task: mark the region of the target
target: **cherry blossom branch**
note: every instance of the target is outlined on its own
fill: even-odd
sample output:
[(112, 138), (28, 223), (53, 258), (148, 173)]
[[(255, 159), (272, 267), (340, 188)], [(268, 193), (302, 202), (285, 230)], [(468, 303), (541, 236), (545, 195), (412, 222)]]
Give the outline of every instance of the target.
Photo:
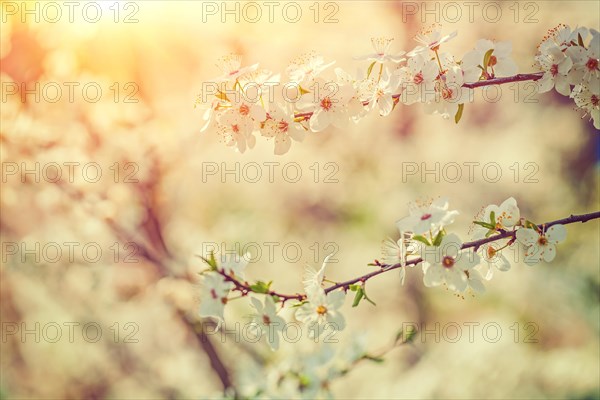
[[(544, 72), (537, 72), (535, 73), (519, 74), (507, 77), (495, 78), (469, 83), (465, 83), (461, 86), (463, 87), (471, 89), (481, 87), (527, 81), (537, 81), (543, 77)], [(312, 116), (313, 112), (294, 113), (294, 117), (296, 121), (300, 121), (309, 119)], [(403, 95), (400, 93), (392, 95), (392, 97), (395, 101)], [(370, 102), (368, 101), (363, 102), (363, 106), (367, 106)]]
[[(401, 263), (395, 264), (378, 264), (381, 268), (356, 278), (342, 282), (337, 283), (325, 289), (325, 293), (329, 293), (337, 289), (349, 290), (351, 284), (363, 283), (372, 278), (383, 273), (403, 267)], [(538, 228), (543, 229), (559, 224), (565, 225), (579, 222), (584, 223), (591, 220), (600, 218), (600, 211), (587, 214), (575, 215), (538, 225)], [(479, 240), (463, 243), (461, 250), (464, 249), (472, 248), (476, 251), (481, 246), (488, 243), (508, 238), (514, 241), (517, 230), (508, 231), (503, 230), (496, 235)], [(242, 282), (220, 269), (219, 274), (223, 276), (225, 280), (234, 284), (235, 290), (240, 291), (244, 297), (249, 293), (254, 291), (248, 282)], [(264, 293), (272, 296), (276, 296), (284, 303), (289, 300), (295, 300), (302, 301), (306, 299), (306, 294), (283, 294), (271, 290)], [(416, 265), (424, 260), (421, 258), (410, 260), (403, 265)]]
[(474, 88), (495, 85), (518, 82), (527, 81), (537, 81), (543, 77), (544, 72), (536, 72), (538, 73), (519, 74), (509, 77), (495, 78), (487, 80), (482, 80), (477, 82), (471, 83), (466, 83), (461, 86), (472, 89)]

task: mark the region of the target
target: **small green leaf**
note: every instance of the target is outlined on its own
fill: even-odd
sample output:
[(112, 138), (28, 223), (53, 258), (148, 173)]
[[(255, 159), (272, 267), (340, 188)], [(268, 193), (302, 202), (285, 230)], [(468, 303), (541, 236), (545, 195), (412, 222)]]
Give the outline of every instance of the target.
[(276, 295), (272, 295), (271, 297), (272, 297), (274, 303), (277, 303), (281, 301), (280, 297)]
[(490, 230), (489, 229), (487, 233), (486, 231), (485, 237), (487, 238), (493, 235), (496, 231), (491, 229)]
[(491, 211), (490, 216), (490, 225), (491, 223), (494, 227), (495, 228), (496, 223), (496, 219), (495, 212), (493, 211)]
[(349, 289), (352, 291), (357, 291), (360, 287), (360, 285), (355, 284), (351, 284), (350, 286), (349, 284)]
[(445, 234), (445, 232), (444, 230), (440, 230), (436, 236), (433, 241), (433, 245), (436, 246), (440, 246), (443, 238)]
[(582, 37), (580, 33), (578, 33), (578, 38), (577, 38), (579, 46), (583, 47), (585, 48)]
[(202, 256), (199, 256), (204, 262), (210, 266), (210, 270), (213, 271), (217, 270), (218, 266), (217, 267), (217, 262), (213, 251), (211, 251), (208, 259)]
[(376, 63), (376, 61), (375, 61), (373, 62), (372, 62), (368, 68), (367, 72), (368, 74), (367, 73), (367, 78), (369, 78), (369, 77), (372, 72), (373, 68)]
[(359, 304), (364, 295), (364, 292), (362, 287), (359, 287), (354, 298), (354, 300), (352, 306), (353, 307), (357, 307)]
[(292, 304), (292, 308), (296, 308), (301, 306), (308, 302), (307, 300), (304, 300), (300, 302), (293, 305)]
[(525, 223), (525, 227), (528, 228), (533, 229), (539, 232), (540, 229), (539, 228), (535, 223), (529, 220), (526, 220)]
[(251, 285), (250, 284), (250, 288), (253, 292), (258, 293), (265, 294), (269, 292), (272, 281), (266, 283), (262, 281), (257, 281), (257, 282)]
[(304, 89), (303, 87), (299, 86), (300, 95), (302, 96), (303, 95), (307, 93), (310, 93), (310, 91)]
[(362, 287), (362, 292), (365, 300), (366, 300), (373, 305), (376, 306), (376, 303), (371, 300), (367, 295), (366, 292), (366, 288), (364, 283)]
[(479, 221), (473, 221), (474, 224), (484, 227), (491, 230), (495, 230), (495, 225), (490, 224), (490, 223)]
[(413, 238), (415, 240), (423, 243), (428, 246), (430, 246), (432, 245), (428, 239), (424, 236), (420, 235), (414, 235)]
[(457, 125), (462, 117), (463, 112), (464, 108), (464, 103), (458, 105), (458, 109), (456, 114), (455, 117), (455, 122)]
[(483, 64), (484, 70), (487, 70), (494, 49), (490, 49), (485, 53), (484, 58)]
[(402, 339), (401, 343), (404, 344), (412, 342), (416, 336), (417, 330), (415, 329), (411, 329), (404, 332), (401, 330), (396, 336), (396, 337), (395, 343), (398, 344), (399, 339)]
[(382, 363), (385, 361), (382, 357), (374, 356), (367, 354), (366, 354), (362, 356), (362, 359), (372, 361), (378, 363)]

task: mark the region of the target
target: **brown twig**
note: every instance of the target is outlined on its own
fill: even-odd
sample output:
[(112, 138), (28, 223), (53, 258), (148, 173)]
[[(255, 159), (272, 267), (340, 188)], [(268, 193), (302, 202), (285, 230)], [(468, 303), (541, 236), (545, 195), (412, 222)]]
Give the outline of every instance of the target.
[[(337, 289), (341, 289), (348, 290), (349, 286), (358, 283), (363, 283), (376, 276), (395, 269), (402, 268), (402, 264), (399, 263), (395, 264), (379, 264), (380, 269), (371, 272), (366, 274), (346, 281), (337, 283), (324, 289), (328, 293)], [(538, 225), (540, 229), (547, 228), (559, 224), (565, 225), (579, 222), (583, 223), (591, 220), (600, 218), (600, 211), (591, 213), (578, 215), (572, 215), (568, 217)], [(511, 231), (503, 231), (498, 234), (479, 240), (463, 243), (461, 249), (474, 248), (475, 252), (481, 246), (488, 243), (508, 238), (514, 239), (516, 234), (516, 230)], [(228, 275), (222, 270), (218, 271), (227, 281), (232, 282), (235, 286), (235, 290), (241, 291), (243, 296), (253, 291), (248, 282), (242, 282), (232, 276)], [(306, 294), (294, 294), (294, 295), (279, 293), (275, 291), (270, 291), (266, 294), (279, 297), (284, 302), (290, 300), (295, 300), (302, 301), (306, 299)], [(410, 265), (416, 265), (423, 261), (422, 257), (405, 262), (405, 266)]]

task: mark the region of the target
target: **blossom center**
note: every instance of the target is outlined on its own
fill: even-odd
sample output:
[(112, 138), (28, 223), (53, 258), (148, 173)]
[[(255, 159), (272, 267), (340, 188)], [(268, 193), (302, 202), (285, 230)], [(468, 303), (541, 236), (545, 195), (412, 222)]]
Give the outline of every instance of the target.
[(591, 104), (595, 107), (598, 107), (600, 104), (600, 97), (596, 95), (592, 95), (590, 99)]
[(240, 131), (239, 126), (237, 124), (233, 124), (235, 125), (232, 125), (232, 131), (235, 133), (239, 133)]
[(283, 121), (283, 120), (279, 122), (277, 126), (279, 131), (282, 132), (287, 132), (289, 124), (285, 121)]
[(423, 82), (424, 80), (423, 76), (421, 72), (420, 72), (415, 75), (413, 80), (415, 84), (419, 84)]
[(268, 315), (263, 315), (262, 319), (264, 324), (266, 325), (270, 325), (271, 323), (271, 321)]
[(546, 245), (548, 242), (547, 238), (544, 236), (540, 236), (538, 240), (538, 244), (542, 246)]
[(488, 258), (493, 258), (497, 252), (497, 250), (491, 246), (488, 246), (487, 251)]
[(239, 112), (241, 115), (246, 116), (250, 113), (250, 109), (248, 105), (244, 104), (242, 104), (239, 108)]
[(320, 105), (325, 111), (329, 111), (332, 107), (333, 104), (330, 98), (328, 97), (326, 97), (322, 99)]
[(442, 264), (445, 268), (449, 268), (453, 267), (455, 263), (455, 259), (452, 257), (448, 256), (444, 256), (444, 257), (442, 260)]
[(442, 93), (442, 97), (444, 100), (448, 100), (452, 99), (453, 95), (453, 90), (447, 87), (444, 87), (441, 92)]
[(598, 69), (599, 63), (600, 62), (596, 59), (591, 58), (587, 61), (586, 65), (587, 69), (591, 71)]
[(552, 76), (554, 76), (558, 75), (558, 66), (557, 64), (553, 64), (550, 69), (550, 74), (551, 72)]
[(494, 66), (496, 65), (498, 60), (497, 60), (496, 56), (492, 55), (489, 60), (489, 64), (488, 65), (493, 67)]
[(428, 214), (423, 214), (420, 219), (423, 221), (430, 219), (432, 216), (432, 214), (426, 213)]
[(327, 312), (327, 308), (325, 306), (321, 305), (319, 305), (316, 310), (317, 314), (321, 315), (325, 315)]

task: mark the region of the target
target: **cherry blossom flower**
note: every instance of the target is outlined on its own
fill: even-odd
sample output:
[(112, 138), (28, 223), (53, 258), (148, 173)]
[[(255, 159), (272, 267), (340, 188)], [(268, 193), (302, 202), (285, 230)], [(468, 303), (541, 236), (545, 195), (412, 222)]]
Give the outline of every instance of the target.
[(600, 34), (598, 31), (591, 29), (592, 38), (587, 49), (581, 46), (570, 46), (564, 53), (573, 60), (573, 66), (569, 73), (569, 80), (571, 84), (576, 85), (583, 83), (583, 84), (600, 79)]
[(435, 82), (435, 100), (425, 104), (425, 112), (429, 114), (438, 114), (447, 119), (456, 114), (458, 110), (459, 104), (469, 102), (472, 98), (471, 94), (472, 90), (462, 86), (464, 82), (463, 72), (461, 68), (457, 66), (452, 66), (437, 78)]
[(547, 48), (556, 46), (563, 50), (569, 47), (578, 45), (580, 36), (585, 41), (589, 33), (588, 29), (584, 27), (579, 27), (572, 31), (568, 25), (560, 24), (556, 28), (550, 29), (542, 42), (539, 46), (539, 48), (543, 53)]
[(584, 86), (579, 90), (574, 90), (571, 95), (579, 109), (583, 110), (585, 114), (590, 116), (596, 129), (600, 129), (600, 81), (596, 81), (588, 85)]
[(439, 73), (438, 65), (434, 60), (428, 59), (421, 54), (417, 54), (407, 60), (407, 65), (392, 72), (400, 76), (401, 84), (401, 93), (400, 100), (403, 104), (410, 105), (420, 101), (427, 102), (433, 100), (435, 96), (435, 79)]
[[(401, 238), (397, 241), (395, 241), (390, 238), (385, 239), (382, 243), (382, 261), (386, 264), (391, 265), (400, 264), (399, 273), (402, 286), (405, 280), (408, 256), (415, 254), (418, 244), (410, 240), (410, 234), (404, 233), (406, 234), (401, 234)], [(415, 267), (411, 263), (410, 267)]]
[(322, 79), (318, 78), (312, 88), (314, 91), (303, 95), (297, 103), (298, 109), (308, 112), (313, 111), (309, 123), (310, 129), (315, 132), (320, 132), (332, 125), (338, 128), (344, 128), (347, 124), (350, 117), (347, 106), (349, 102), (354, 96), (356, 92), (352, 85), (347, 84), (339, 85), (333, 82), (326, 82)]
[(295, 315), (297, 319), (309, 325), (309, 337), (313, 338), (319, 337), (324, 330), (331, 328), (336, 331), (345, 329), (345, 319), (339, 310), (343, 305), (345, 298), (345, 293), (340, 290), (333, 291), (326, 294), (322, 288), (307, 290), (307, 302), (298, 308)]
[(385, 116), (389, 115), (393, 108), (394, 104), (393, 96), (396, 92), (400, 84), (400, 77), (396, 75), (385, 74), (381, 80), (376, 84), (372, 90), (372, 95), (369, 101), (368, 109), (372, 110), (378, 107), (380, 116)]
[[(481, 218), (483, 223), (491, 223), (491, 214), (494, 213), (494, 225), (497, 230), (501, 229), (505, 230), (513, 227), (520, 221), (520, 211), (514, 198), (510, 197), (499, 206), (492, 204), (487, 206), (484, 210)], [(475, 229), (473, 230), (472, 239), (477, 240), (483, 238), (488, 233), (489, 229), (480, 225), (476, 225)]]
[(231, 107), (218, 116), (218, 121), (221, 126), (220, 132), (228, 146), (236, 146), (241, 153), (245, 152), (246, 147), (253, 148), (255, 143), (255, 138), (252, 133), (260, 127), (260, 123), (266, 119), (266, 111), (260, 106), (241, 98), (242, 96), (236, 96), (240, 98), (231, 100)]
[(501, 248), (504, 248), (508, 241), (508, 240), (486, 243), (481, 246), (478, 251), (481, 257), (481, 261), (480, 265), (484, 275), (484, 279), (489, 280), (493, 277), (494, 269), (497, 269), (504, 272), (510, 270), (511, 266), (510, 262), (506, 256), (502, 252)]
[(475, 290), (479, 291), (483, 285), (478, 285), (481, 282), (479, 274), (471, 274), (473, 268), (479, 264), (480, 259), (478, 255), (469, 249), (461, 250), (462, 242), (456, 234), (447, 234), (442, 240), (440, 246), (426, 246), (422, 254), (423, 259), (424, 281), (425, 286), (430, 287), (438, 286), (444, 283), (452, 290), (463, 292), (470, 286)]
[(402, 56), (406, 53), (403, 51), (397, 54), (393, 55), (389, 53), (389, 49), (392, 42), (393, 38), (376, 37), (378, 38), (372, 38), (371, 41), (375, 53), (368, 54), (363, 56), (353, 57), (357, 60), (366, 60), (376, 62), (382, 64), (386, 62), (399, 63), (405, 59)]
[(411, 232), (418, 235), (430, 232), (435, 235), (442, 228), (454, 222), (455, 217), (459, 214), (458, 211), (448, 211), (449, 203), (447, 199), (443, 198), (439, 198), (429, 204), (417, 203), (411, 203), (409, 206), (409, 216), (403, 218), (396, 222), (397, 227), (401, 234), (404, 232)]
[(211, 80), (217, 82), (234, 82), (241, 76), (250, 72), (257, 70), (259, 64), (257, 63), (247, 67), (241, 67), (242, 56), (234, 54), (230, 54), (220, 58), (217, 63), (217, 67), (221, 70), (223, 74), (219, 77)]
[(434, 26), (428, 29), (425, 29), (415, 36), (415, 40), (422, 44), (406, 54), (410, 57), (417, 54), (426, 52), (429, 50), (436, 52), (439, 50), (441, 44), (445, 43), (457, 36), (457, 30), (451, 33), (446, 35), (442, 35), (441, 26)]
[(227, 303), (227, 297), (230, 291), (234, 286), (232, 282), (227, 282), (224, 277), (216, 273), (209, 273), (204, 276), (203, 283), (203, 289), (201, 292), (200, 306), (199, 315), (203, 317), (211, 317), (216, 319), (219, 327), (224, 320), (224, 308)]
[(276, 104), (271, 112), (269, 112), (261, 131), (262, 136), (269, 138), (273, 138), (275, 144), (274, 149), (274, 154), (278, 155), (282, 155), (289, 151), (292, 139), (295, 141), (302, 142), (306, 135), (306, 129), (298, 123), (294, 121), (292, 110), (286, 110), (283, 106)]
[(538, 89), (539, 93), (549, 92), (554, 86), (559, 93), (566, 96), (570, 94), (571, 90), (567, 76), (573, 65), (573, 61), (562, 52), (559, 47), (554, 46), (548, 47), (539, 55), (534, 58), (544, 72), (542, 78), (537, 81)]
[(331, 255), (326, 256), (323, 262), (321, 267), (318, 271), (310, 267), (305, 267), (305, 273), (303, 279), (303, 284), (306, 291), (311, 291), (317, 289), (321, 289), (324, 277), (325, 269), (329, 261), (333, 254), (329, 254)]
[(229, 253), (230, 254), (222, 254), (220, 258), (219, 268), (222, 269), (225, 274), (232, 276), (238, 277), (243, 279), (244, 275), (243, 271), (247, 266), (250, 258), (250, 254), (248, 253), (241, 255)]
[(306, 84), (310, 85), (320, 74), (323, 71), (335, 63), (335, 60), (329, 63), (325, 63), (323, 57), (311, 51), (310, 53), (304, 54), (299, 57), (290, 64), (286, 70), (286, 72), (291, 81), (300, 85)]
[(483, 63), (485, 55), (489, 50), (493, 50), (489, 59), (488, 66), (492, 72), (489, 76), (489, 78), (500, 76), (510, 76), (516, 74), (518, 70), (516, 63), (509, 57), (512, 50), (512, 45), (509, 41), (501, 42), (495, 42), (485, 39), (481, 39), (476, 42), (475, 48), (466, 54), (465, 55), (462, 60), (463, 64), (462, 67), (465, 68), (470, 66), (475, 67), (479, 66), (483, 67)]
[(252, 316), (251, 326), (256, 336), (261, 338), (264, 333), (265, 334), (270, 348), (274, 351), (279, 348), (279, 336), (285, 325), (285, 320), (281, 317), (277, 315), (275, 304), (271, 296), (266, 296), (265, 299), (264, 305), (256, 298), (251, 298), (252, 306), (255, 308), (257, 313)]
[(516, 236), (517, 240), (526, 247), (525, 257), (524, 262), (529, 265), (533, 265), (539, 263), (542, 259), (547, 262), (551, 262), (556, 257), (556, 245), (566, 239), (566, 230), (563, 225), (559, 224), (551, 226), (547, 229), (543, 229), (539, 232), (533, 229), (527, 228), (522, 228), (516, 231)]

